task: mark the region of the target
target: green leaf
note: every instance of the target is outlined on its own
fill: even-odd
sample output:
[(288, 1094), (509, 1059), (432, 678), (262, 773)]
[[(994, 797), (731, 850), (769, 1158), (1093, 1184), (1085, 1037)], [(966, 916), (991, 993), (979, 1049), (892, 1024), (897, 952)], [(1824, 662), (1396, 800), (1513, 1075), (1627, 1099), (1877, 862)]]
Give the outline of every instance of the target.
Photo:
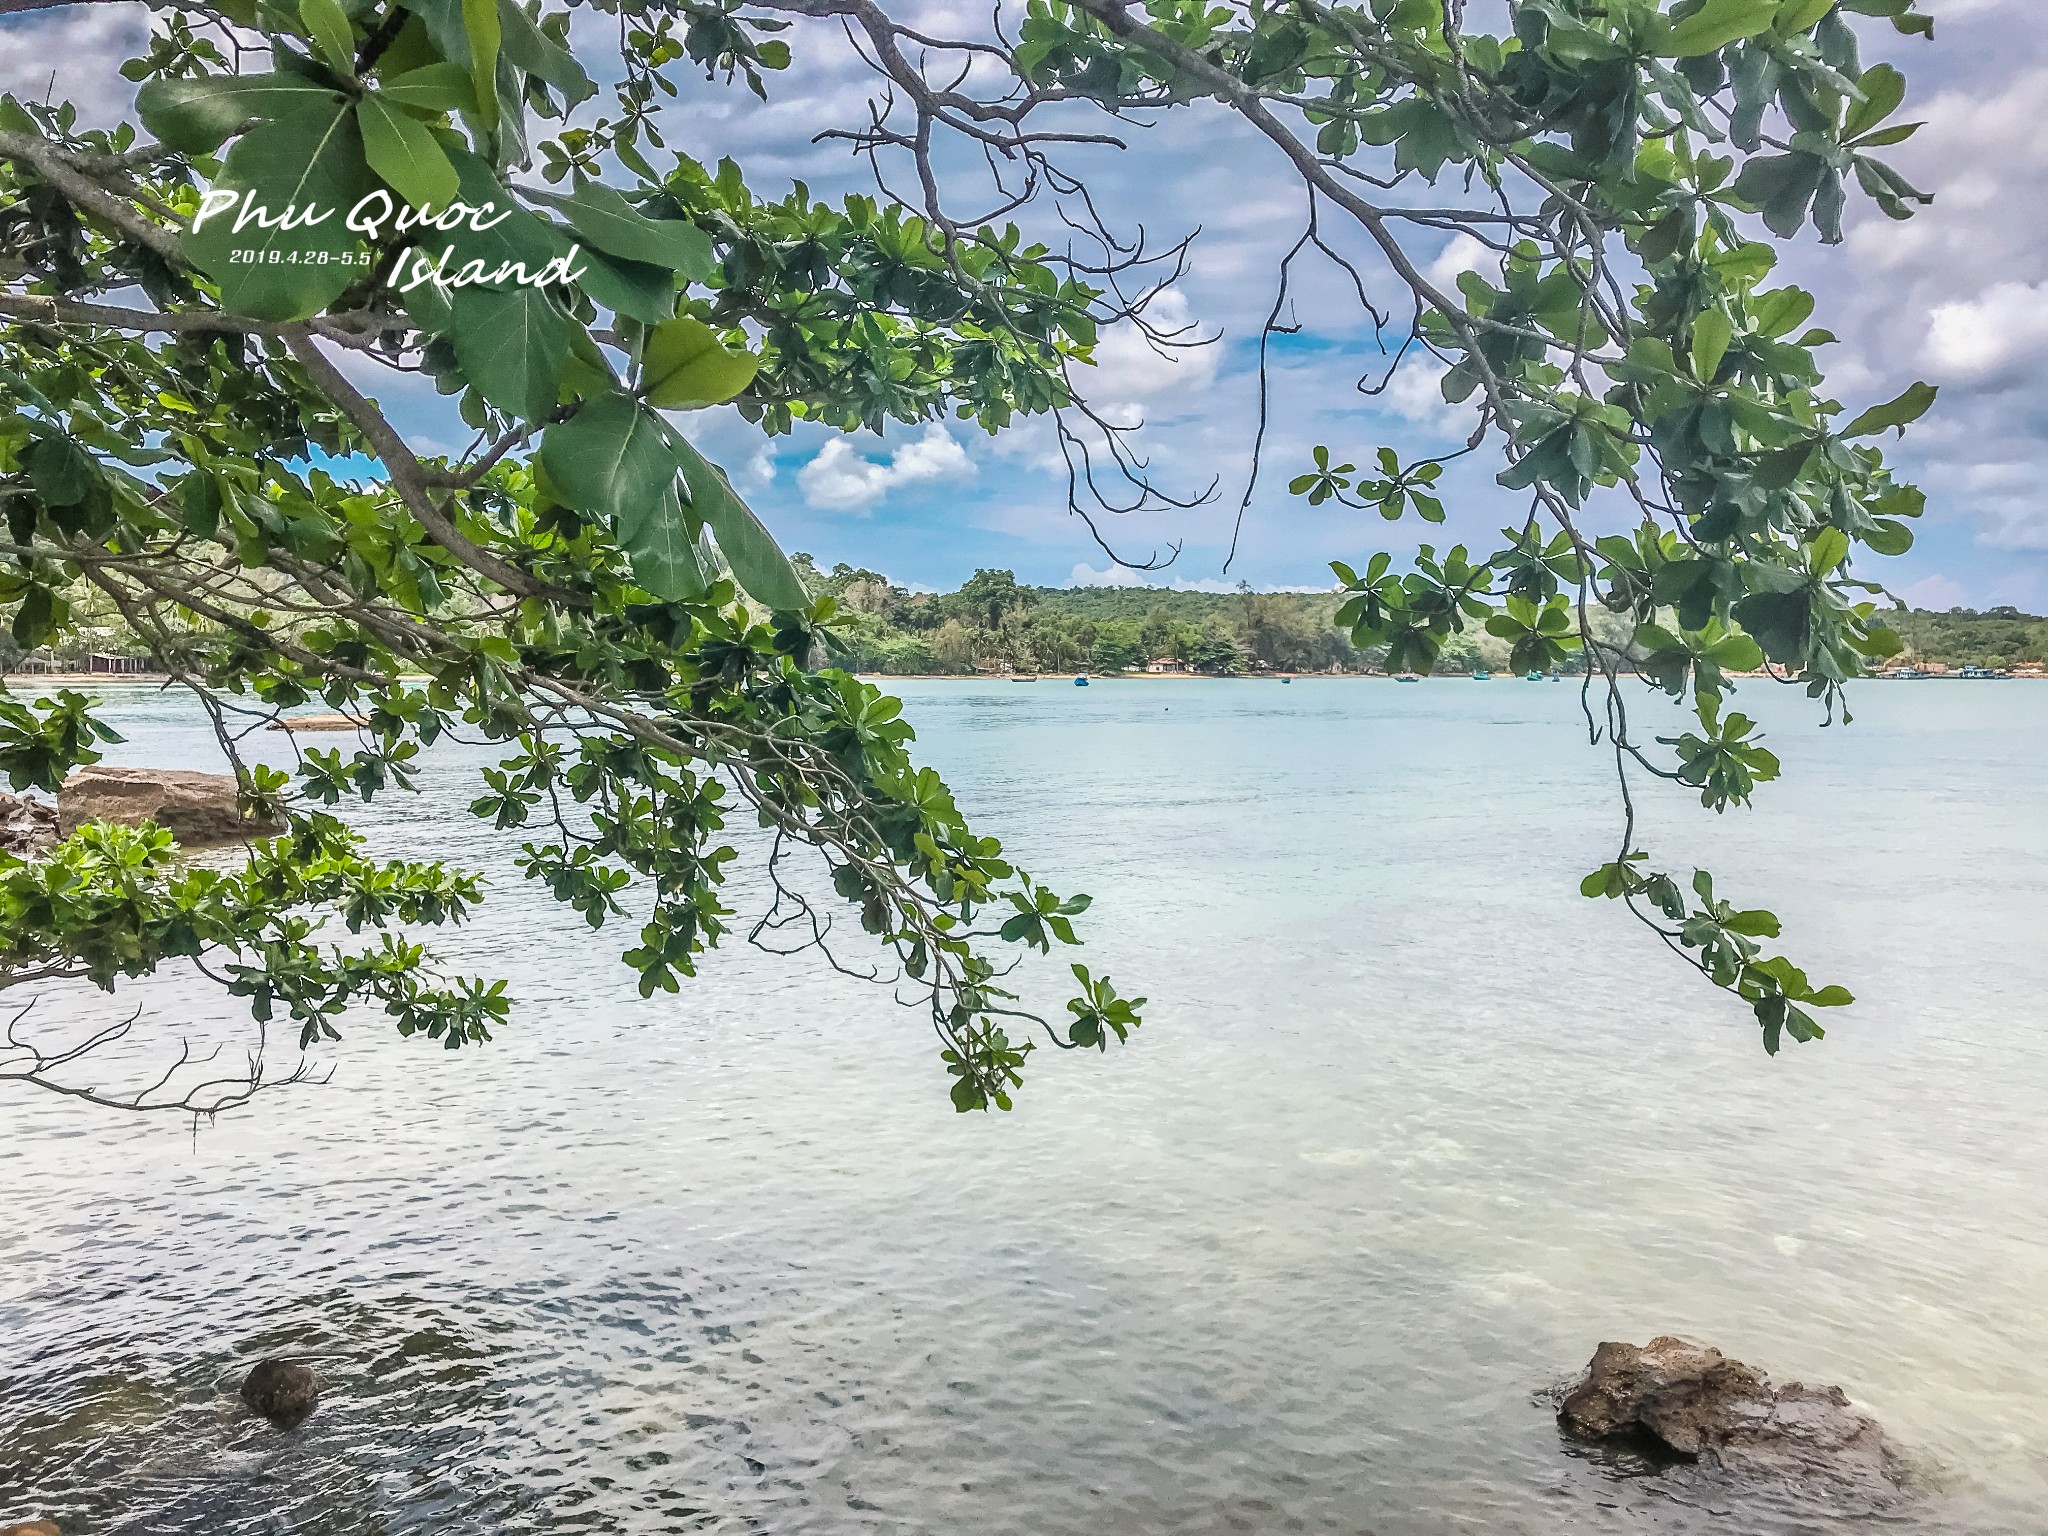
[(358, 103), (358, 121), (369, 166), (404, 199), (417, 208), (443, 208), (457, 197), (459, 181), (455, 168), (433, 135), (420, 122), (386, 102), (380, 94), (371, 94)]
[(212, 539), (218, 532), (222, 503), (220, 488), (212, 473), (203, 469), (195, 469), (180, 482), (179, 502), (182, 521), (187, 529), (201, 538)]
[(453, 339), (458, 365), (487, 401), (509, 415), (533, 424), (544, 423), (558, 401), (562, 375), (569, 351), (571, 322), (544, 290), (527, 284), (500, 291), (473, 287), (452, 292)]
[(92, 458), (67, 436), (54, 435), (35, 440), (22, 454), (22, 462), (38, 494), (52, 507), (70, 507), (83, 502), (91, 492), (96, 476)]
[(516, 0), (499, 0), (502, 54), (515, 67), (537, 77), (558, 89), (572, 106), (595, 94), (596, 87), (571, 53), (540, 30)]
[[(238, 140), (223, 164), (214, 190), (245, 191), (280, 223), (269, 230), (252, 221), (236, 233), (237, 212), (218, 213), (185, 238), (186, 255), (218, 283), (222, 309), (264, 320), (296, 320), (318, 313), (367, 270), (350, 260), (360, 244), (342, 225), (347, 211), (372, 187), (354, 111), (345, 99), (325, 92), (301, 101), (275, 119), (258, 124)], [(289, 230), (282, 225), (288, 206), (299, 221)]]
[(144, 125), (168, 148), (195, 155), (209, 155), (247, 122), (279, 116), (311, 99), (341, 100), (339, 95), (303, 77), (279, 72), (245, 76), (212, 76), (188, 79), (156, 78), (144, 84), (137, 93), (136, 106)]
[(459, 65), (445, 62), (411, 70), (381, 83), (377, 93), (380, 98), (402, 107), (436, 113), (477, 110), (477, 100), (469, 72)]
[(696, 409), (733, 399), (752, 382), (761, 361), (750, 353), (732, 351), (723, 346), (711, 328), (693, 317), (681, 316), (661, 323), (648, 336), (643, 353), (641, 379), (643, 393), (650, 403), (663, 409)]
[(767, 529), (731, 486), (723, 471), (709, 463), (688, 441), (678, 440), (676, 446), (692, 508), (710, 528), (738, 583), (768, 607), (778, 611), (803, 611), (811, 601), (791, 564)]
[(619, 537), (630, 558), (635, 580), (656, 597), (669, 601), (684, 600), (701, 596), (708, 586), (695, 548), (695, 537), (672, 479), (660, 497), (637, 505), (620, 518)]
[[(669, 269), (612, 257), (595, 250), (580, 247), (574, 263), (582, 270), (577, 282), (593, 302), (651, 327), (670, 318), (675, 314), (677, 292), (673, 275)], [(553, 230), (555, 238), (560, 239), (560, 230)]]
[(299, 15), (303, 26), (331, 67), (344, 76), (352, 76), (354, 71), (354, 46), (352, 26), (337, 0), (299, 0)]
[(1892, 401), (1865, 410), (1839, 432), (1842, 437), (1874, 435), (1895, 427), (1903, 434), (1904, 426), (1916, 420), (1930, 408), (1939, 393), (1937, 387), (1917, 381)]
[(1733, 332), (1732, 322), (1726, 311), (1716, 308), (1701, 313), (1695, 322), (1691, 348), (1694, 373), (1701, 382), (1710, 384), (1714, 381), (1731, 340)]
[(1689, 57), (1716, 52), (1727, 44), (1756, 35), (1770, 27), (1779, 9), (1779, 0), (1710, 0), (1701, 10), (1674, 25), (1667, 41), (1658, 51), (1666, 56)]
[(1763, 652), (1753, 639), (1744, 634), (1733, 634), (1719, 641), (1707, 650), (1706, 657), (1716, 666), (1728, 672), (1748, 672), (1762, 669), (1764, 662)]
[(1734, 194), (1759, 210), (1772, 232), (1789, 239), (1798, 232), (1827, 168), (1824, 162), (1814, 155), (1796, 152), (1781, 155), (1761, 156), (1749, 160), (1733, 186)]
[(495, 131), (499, 120), (500, 109), (496, 86), (497, 65), (502, 39), (502, 25), (497, 0), (461, 0), (461, 12), (468, 45), (471, 77), (477, 99), (480, 117), (487, 131)]
[(1774, 339), (1784, 336), (1801, 324), (1811, 315), (1815, 307), (1815, 299), (1812, 294), (1796, 287), (1787, 287), (1756, 296), (1752, 301), (1752, 311), (1759, 334)]
[(639, 212), (618, 192), (599, 183), (588, 183), (565, 195), (535, 190), (529, 196), (561, 212), (571, 226), (589, 245), (610, 255), (663, 268), (693, 282), (701, 282), (715, 270), (715, 257), (710, 237), (695, 225), (681, 220), (652, 219)]
[(1815, 574), (1825, 576), (1841, 566), (1848, 557), (1851, 547), (1848, 535), (1838, 528), (1830, 526), (1820, 529), (1814, 536), (1808, 548), (1808, 559)]
[(1774, 28), (1780, 35), (1789, 36), (1805, 32), (1822, 20), (1833, 7), (1837, 0), (1784, 0), (1783, 7), (1775, 19)]
[(585, 402), (572, 418), (546, 428), (540, 458), (551, 483), (566, 504), (578, 509), (607, 515), (623, 523), (635, 516), (644, 516), (673, 485), (679, 465), (670, 431), (653, 411), (622, 393), (607, 393)]
[(1863, 100), (1851, 102), (1842, 129), (1842, 136), (1845, 141), (1859, 138), (1889, 116), (1903, 102), (1906, 86), (1905, 77), (1892, 65), (1880, 63), (1863, 72), (1856, 83), (1863, 96)]

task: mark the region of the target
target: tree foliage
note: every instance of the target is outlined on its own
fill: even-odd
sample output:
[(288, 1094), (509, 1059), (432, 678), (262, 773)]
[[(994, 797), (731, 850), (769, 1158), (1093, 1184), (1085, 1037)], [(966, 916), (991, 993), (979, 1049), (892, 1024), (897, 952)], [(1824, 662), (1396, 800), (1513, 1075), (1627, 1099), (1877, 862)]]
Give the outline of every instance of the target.
[[(1459, 456), (1323, 449), (1292, 481), (1312, 501), (1438, 521), (1442, 464), (1492, 446), (1528, 513), (1491, 551), (1456, 547), (1338, 567), (1353, 643), (1386, 648), (1389, 670), (1425, 670), (1474, 627), (1532, 667), (1583, 657), (1589, 731), (1613, 751), (1627, 809), (1615, 856), (1585, 889), (1624, 900), (1677, 952), (1753, 1008), (1767, 1047), (1820, 1034), (1811, 1010), (1848, 1000), (1759, 948), (1777, 921), (1649, 866), (1635, 841), (1631, 775), (1670, 778), (1726, 811), (1777, 772), (1727, 677), (1756, 661), (1834, 710), (1845, 682), (1899, 647), (1857, 562), (1906, 549), (1922, 496), (1890, 475), (1876, 441), (1929, 409), (1928, 385), (1857, 411), (1825, 393), (1814, 295), (1771, 279), (1780, 247), (1809, 227), (1836, 242), (1852, 196), (1900, 219), (1926, 199), (1881, 158), (1908, 133), (1899, 71), (1861, 58), (1875, 37), (1932, 31), (1911, 0), (1508, 0), (1499, 35), (1469, 27), (1463, 0), (1042, 1), (941, 38), (866, 0), (604, 0), (601, 16), (498, 0), (224, 0), (159, 16), (132, 115), (110, 130), (81, 128), (71, 105), (0, 104), (0, 312), (11, 319), (0, 387), (0, 485), (9, 527), (0, 589), (21, 646), (62, 638), (82, 586), (102, 594), (213, 712), (231, 749), (239, 722), (318, 697), (369, 722), (355, 754), (308, 753), (290, 789), (245, 770), (247, 792), (288, 809), (293, 857), (335, 879), (291, 896), (332, 906), (371, 875), (326, 807), (407, 787), (417, 751), (457, 729), (505, 746), (473, 810), (522, 844), (521, 868), (598, 927), (637, 907), (642, 987), (674, 989), (734, 918), (720, 897), (736, 810), (767, 828), (782, 920), (822, 937), (823, 918), (777, 876), (785, 844), (814, 849), (838, 893), (922, 991), (962, 1108), (1008, 1104), (1027, 1050), (1000, 946), (1065, 944), (1083, 901), (1046, 892), (967, 825), (940, 780), (914, 763), (897, 705), (843, 673), (803, 665), (837, 609), (808, 595), (762, 523), (680, 429), (681, 413), (728, 401), (763, 430), (1048, 415), (1069, 466), (1072, 505), (1092, 517), (1175, 501), (1078, 385), (1102, 325), (1124, 322), (1164, 349), (1199, 341), (1154, 325), (1146, 308), (1186, 260), (1108, 222), (1065, 157), (1115, 152), (1127, 118), (1220, 111), (1263, 139), (1304, 189), (1304, 230), (1283, 261), (1268, 337), (1298, 308), (1297, 263), (1334, 262), (1393, 358), (1360, 379), (1374, 393), (1402, 366), (1434, 366), (1473, 424)], [(883, 79), (866, 120), (826, 130), (875, 163), (879, 194), (829, 205), (668, 147), (660, 106), (686, 89), (768, 89), (807, 20), (849, 29)], [(7, 706), (0, 767), (46, 789), (93, 749), (60, 715)], [(430, 378), (476, 436), (460, 454), (428, 453), (364, 388), (409, 373)], [(1652, 683), (1690, 702), (1698, 729), (1645, 744), (1632, 729), (1624, 680), (1641, 656)], [(1098, 1045), (1136, 1020), (1085, 974), (1055, 1044)], [(54, 909), (38, 918), (51, 964), (99, 977)], [(1488, 253), (1447, 289), (1427, 269), (1450, 234)], [(1016, 223), (1050, 198), (1070, 233), (1057, 251)], [(338, 956), (311, 1000), (378, 993)], [(1000, 624), (1013, 599), (987, 574), (974, 599)], [(150, 904), (198, 899), (153, 864)], [(1632, 644), (1603, 639), (1601, 612), (1626, 620)], [(427, 1019), (457, 994), (420, 984)], [(399, 865), (399, 888), (440, 877)]]
[[(0, 587), (20, 647), (62, 643), (82, 589), (100, 595), (211, 711), (251, 803), (287, 813), (291, 832), (228, 877), (179, 870), (160, 836), (88, 828), (43, 863), (2, 860), (9, 938), (0, 985), (79, 976), (109, 988), (175, 957), (195, 960), (265, 1019), (281, 1005), (311, 1044), (351, 1002), (380, 1001), (402, 1029), (457, 1043), (483, 1039), (508, 1006), (496, 983), (436, 980), (426, 951), (391, 932), (367, 955), (316, 943), (316, 912), (354, 929), (458, 920), (479, 894), (472, 879), (425, 864), (370, 865), (331, 807), (411, 788), (417, 753), (452, 732), (503, 744), (471, 811), (520, 845), (519, 868), (597, 929), (632, 915), (642, 992), (675, 991), (736, 918), (722, 895), (738, 814), (765, 828), (776, 905), (750, 934), (823, 944), (831, 920), (781, 875), (786, 848), (806, 846), (930, 1012), (959, 1108), (1007, 1107), (1032, 1044), (1001, 952), (1072, 943), (1085, 899), (1056, 897), (969, 826), (938, 776), (914, 762), (898, 704), (843, 673), (802, 667), (833, 606), (812, 602), (766, 528), (680, 429), (679, 414), (729, 400), (771, 433), (800, 418), (848, 427), (955, 414), (994, 427), (1066, 400), (1061, 365), (1093, 341), (1095, 291), (1009, 227), (948, 255), (915, 217), (868, 199), (757, 198), (737, 168), (662, 152), (650, 109), (684, 68), (759, 76), (787, 61), (773, 22), (744, 23), (715, 6), (628, 15), (614, 118), (570, 121), (598, 91), (568, 43), (567, 13), (536, 16), (505, 0), (278, 6), (251, 0), (171, 16), (139, 61), (135, 120), (86, 131), (71, 106), (0, 105), (0, 224), (9, 326), (0, 385), (0, 484), (8, 525)], [(0, 766), (16, 788), (54, 789), (101, 741), (80, 698), (0, 705)], [(292, 781), (241, 763), (242, 733), (315, 698), (366, 721), (355, 750), (307, 750)], [(421, 451), (358, 381), (428, 377), (477, 436), (455, 456)], [(1098, 1044), (1114, 988), (1086, 977), (1077, 1017), (1044, 1030), (1059, 1045)]]

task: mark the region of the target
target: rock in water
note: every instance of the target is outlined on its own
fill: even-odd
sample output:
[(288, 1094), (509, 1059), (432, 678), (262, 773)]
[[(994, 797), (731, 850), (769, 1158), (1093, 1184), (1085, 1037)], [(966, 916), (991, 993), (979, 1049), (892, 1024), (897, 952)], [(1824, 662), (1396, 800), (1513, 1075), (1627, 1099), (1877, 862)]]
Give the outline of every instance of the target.
[(36, 1520), (12, 1524), (0, 1528), (0, 1536), (62, 1536), (59, 1527), (53, 1522), (46, 1520)]
[(296, 732), (356, 731), (366, 728), (366, 721), (341, 713), (317, 713), (304, 715), (283, 717), (271, 723), (268, 729)]
[(1608, 1341), (1599, 1346), (1585, 1374), (1565, 1391), (1558, 1404), (1558, 1420), (1569, 1433), (1595, 1441), (1646, 1435), (1672, 1452), (1741, 1474), (1887, 1487), (1896, 1481), (1893, 1456), (1880, 1425), (1851, 1405), (1839, 1387), (1773, 1386), (1762, 1373), (1711, 1348), (1663, 1335), (1642, 1347)]
[(253, 1367), (240, 1390), (240, 1396), (249, 1407), (281, 1429), (294, 1428), (310, 1415), (317, 1404), (319, 1385), (316, 1375), (309, 1367), (280, 1359), (265, 1359)]
[[(54, 846), (59, 840), (57, 808), (43, 802), (0, 791), (0, 851), (18, 858), (31, 858)], [(0, 1536), (7, 1536), (6, 1530), (0, 1530)]]
[(84, 767), (65, 781), (58, 800), (59, 829), (67, 837), (83, 823), (99, 820), (135, 825), (151, 821), (171, 832), (179, 842), (187, 844), (221, 843), (274, 835), (284, 830), (282, 823), (245, 817), (238, 808), (237, 783), (233, 776), (186, 771), (102, 766)]

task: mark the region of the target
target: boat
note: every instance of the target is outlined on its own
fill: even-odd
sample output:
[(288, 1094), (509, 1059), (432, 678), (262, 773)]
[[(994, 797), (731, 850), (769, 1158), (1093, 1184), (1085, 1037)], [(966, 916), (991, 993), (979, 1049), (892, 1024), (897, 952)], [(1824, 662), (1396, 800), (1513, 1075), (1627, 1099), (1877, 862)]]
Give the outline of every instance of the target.
[(1485, 669), (1477, 669), (1471, 675), (1473, 680), (1485, 681), (1491, 679), (1491, 672)]
[(1284, 676), (1279, 680), (1284, 684), (1291, 684), (1293, 678), (1289, 676)]
[(1418, 674), (1408, 673), (1398, 675), (1395, 680), (1404, 683), (1416, 683), (1422, 680)]
[(1538, 670), (1533, 670), (1525, 674), (1524, 680), (1529, 681), (1542, 681), (1544, 675)]
[(1089, 678), (1084, 674), (1074, 676), (1074, 685), (1081, 688), (1089, 685)]
[(1010, 680), (1016, 683), (1035, 683), (1039, 678), (1034, 674), (1012, 674)]

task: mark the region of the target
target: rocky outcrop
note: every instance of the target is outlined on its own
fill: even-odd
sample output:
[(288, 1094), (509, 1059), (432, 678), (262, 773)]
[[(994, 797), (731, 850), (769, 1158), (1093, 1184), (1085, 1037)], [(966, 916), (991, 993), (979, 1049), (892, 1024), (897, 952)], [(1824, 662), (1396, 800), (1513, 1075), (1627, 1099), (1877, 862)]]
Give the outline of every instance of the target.
[(32, 858), (46, 851), (60, 840), (57, 808), (46, 803), (0, 791), (0, 851), (18, 858)]
[(240, 1390), (241, 1399), (252, 1409), (281, 1429), (293, 1429), (310, 1416), (318, 1402), (319, 1380), (309, 1367), (286, 1360), (273, 1358), (261, 1361), (251, 1370)]
[(1764, 1374), (1711, 1348), (1664, 1335), (1643, 1346), (1611, 1342), (1601, 1343), (1584, 1375), (1566, 1389), (1558, 1401), (1559, 1422), (1571, 1434), (1594, 1442), (1646, 1437), (1669, 1452), (1741, 1474), (1877, 1486), (1895, 1481), (1894, 1458), (1879, 1424), (1851, 1405), (1839, 1387), (1773, 1386)]
[(275, 835), (285, 830), (282, 823), (243, 816), (238, 807), (237, 784), (233, 776), (186, 771), (96, 766), (79, 770), (64, 783), (58, 801), (59, 829), (67, 837), (80, 825), (97, 820), (136, 825), (151, 821), (171, 832), (179, 842), (193, 845), (236, 841)]
[(0, 1527), (0, 1536), (63, 1536), (56, 1523), (47, 1520), (34, 1520)]
[(338, 713), (320, 713), (296, 716), (284, 716), (273, 722), (267, 729), (294, 732), (354, 731), (365, 728), (365, 722), (349, 715)]

